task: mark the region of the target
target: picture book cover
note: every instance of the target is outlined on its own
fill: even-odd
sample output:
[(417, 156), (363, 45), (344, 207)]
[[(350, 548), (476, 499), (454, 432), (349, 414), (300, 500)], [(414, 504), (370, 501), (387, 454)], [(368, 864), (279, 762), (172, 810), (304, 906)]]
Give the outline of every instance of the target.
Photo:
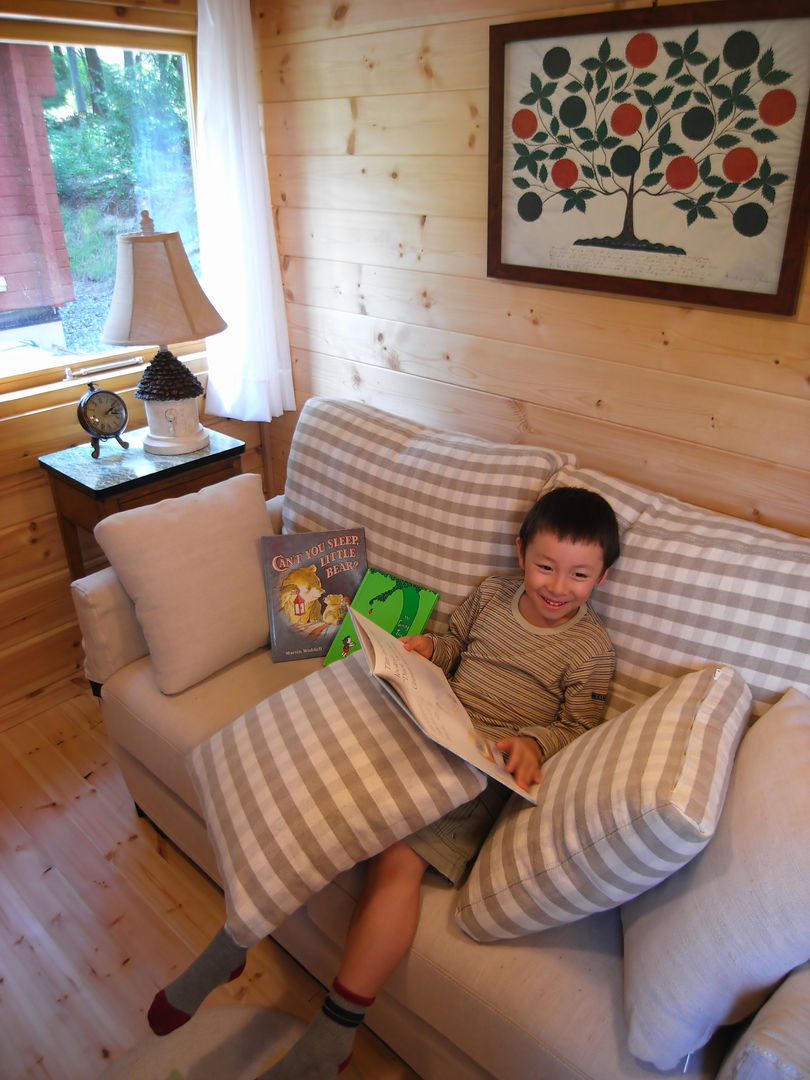
[(363, 527), (328, 531), (266, 536), (262, 538), (262, 556), (270, 629), (270, 643), (274, 662), (325, 655), (348, 611), (350, 603), (367, 569), (365, 534)]
[[(430, 589), (369, 567), (359, 586), (350, 605), (396, 638), (422, 632), (438, 599), (438, 593)], [(344, 619), (327, 652), (324, 661), (325, 665), (347, 656), (361, 647), (352, 619), (348, 614)]]

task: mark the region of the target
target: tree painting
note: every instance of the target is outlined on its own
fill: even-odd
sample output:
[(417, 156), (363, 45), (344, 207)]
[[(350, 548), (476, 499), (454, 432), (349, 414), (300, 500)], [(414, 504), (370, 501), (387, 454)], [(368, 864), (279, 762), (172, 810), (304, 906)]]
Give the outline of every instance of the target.
[[(522, 35), (515, 27), (493, 27), (493, 49), (500, 35), (509, 46), (504, 52), (498, 135), (501, 178), (497, 215), (503, 215), (504, 262), (526, 267), (545, 266), (589, 272), (591, 265), (621, 267), (598, 272), (644, 276), (625, 260), (642, 257), (654, 280), (680, 280), (674, 267), (685, 255), (683, 274), (720, 274), (697, 284), (768, 291), (777, 277), (799, 175), (807, 99), (810, 20), (757, 17), (749, 21), (666, 23), (662, 8), (645, 24), (639, 14), (603, 18), (587, 33), (588, 18), (552, 20), (555, 29), (546, 34), (543, 21), (528, 24)], [(751, 269), (756, 238), (767, 240), (772, 267)], [(603, 256), (579, 256), (574, 249), (602, 249)], [(676, 256), (676, 263), (656, 261), (659, 256)], [(746, 266), (727, 269), (732, 259)]]
[[(575, 71), (568, 48), (558, 45), (549, 49), (512, 119), (515, 187), (524, 192), (517, 200), (517, 213), (526, 222), (539, 220), (548, 199), (563, 199), (565, 212), (587, 213), (591, 200), (619, 196), (623, 206), (616, 235), (578, 239), (576, 244), (685, 254), (685, 249), (637, 237), (635, 227), (635, 202), (642, 197), (670, 200), (691, 228), (726, 215), (740, 236), (758, 237), (769, 225), (769, 209), (789, 174), (773, 170), (766, 150), (797, 113), (797, 98), (788, 86), (792, 73), (778, 66), (772, 47), (763, 50), (756, 34), (748, 29), (735, 30), (728, 35), (720, 55), (710, 56), (700, 48), (700, 31), (696, 27), (681, 42), (669, 34), (635, 33), (619, 54), (606, 36), (595, 55), (586, 56)], [(669, 58), (665, 73), (650, 70), (661, 50)]]

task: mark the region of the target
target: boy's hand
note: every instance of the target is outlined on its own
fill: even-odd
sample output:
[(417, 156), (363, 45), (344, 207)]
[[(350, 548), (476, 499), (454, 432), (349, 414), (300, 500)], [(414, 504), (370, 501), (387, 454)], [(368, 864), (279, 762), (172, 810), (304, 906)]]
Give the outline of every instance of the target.
[(407, 650), (416, 652), (422, 656), (429, 660), (432, 658), (434, 647), (433, 639), (427, 635), (418, 634), (416, 635), (406, 635), (401, 640)]
[(503, 739), (496, 744), (498, 749), (506, 756), (505, 769), (513, 775), (518, 786), (522, 789), (528, 791), (529, 787), (540, 781), (540, 766), (543, 760), (543, 753), (538, 743), (531, 737), (522, 736)]

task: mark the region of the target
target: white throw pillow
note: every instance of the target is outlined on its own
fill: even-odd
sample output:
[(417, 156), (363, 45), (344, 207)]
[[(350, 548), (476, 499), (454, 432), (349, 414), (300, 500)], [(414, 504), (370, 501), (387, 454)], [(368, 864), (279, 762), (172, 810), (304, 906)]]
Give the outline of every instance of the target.
[(651, 888), (694, 857), (710, 840), (720, 815), (737, 744), (749, 714), (751, 695), (740, 676), (728, 667), (693, 671), (665, 687), (648, 701), (582, 735), (543, 765), (537, 807), (530, 806), (518, 795), (513, 796), (486, 841), (459, 896), (456, 921), (472, 937), (482, 941), (519, 936), (583, 918), (593, 912), (610, 909)]
[(810, 1080), (810, 961), (792, 972), (771, 997), (759, 1010), (743, 1034), (726, 1057), (716, 1080)]
[(751, 727), (740, 745), (719, 830), (706, 851), (675, 876), (623, 908), (625, 1003), (631, 1053), (661, 1069), (675, 1068), (681, 1059), (705, 1044), (716, 1027), (737, 1022), (758, 1008), (785, 974), (810, 957), (810, 707), (810, 700), (793, 688)]
[(131, 599), (149, 648), (158, 686), (164, 694), (178, 693), (268, 642), (268, 622), (259, 539), (272, 531), (259, 475), (248, 473), (211, 485), (195, 493), (118, 513), (100, 521), (93, 533)]

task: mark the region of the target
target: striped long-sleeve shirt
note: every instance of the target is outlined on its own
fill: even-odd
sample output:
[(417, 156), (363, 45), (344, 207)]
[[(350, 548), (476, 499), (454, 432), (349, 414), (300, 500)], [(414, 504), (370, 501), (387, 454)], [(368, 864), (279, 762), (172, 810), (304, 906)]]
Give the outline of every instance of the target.
[(579, 735), (602, 720), (608, 688), (615, 668), (615, 652), (604, 625), (589, 604), (583, 605), (572, 619), (555, 629), (532, 626), (517, 610), (523, 587), (522, 577), (490, 577), (452, 614), (447, 635), (431, 635), (435, 644), (432, 660), (448, 674), (454, 690), (469, 713), (474, 726), (492, 738), (528, 735), (536, 739), (547, 759)]

